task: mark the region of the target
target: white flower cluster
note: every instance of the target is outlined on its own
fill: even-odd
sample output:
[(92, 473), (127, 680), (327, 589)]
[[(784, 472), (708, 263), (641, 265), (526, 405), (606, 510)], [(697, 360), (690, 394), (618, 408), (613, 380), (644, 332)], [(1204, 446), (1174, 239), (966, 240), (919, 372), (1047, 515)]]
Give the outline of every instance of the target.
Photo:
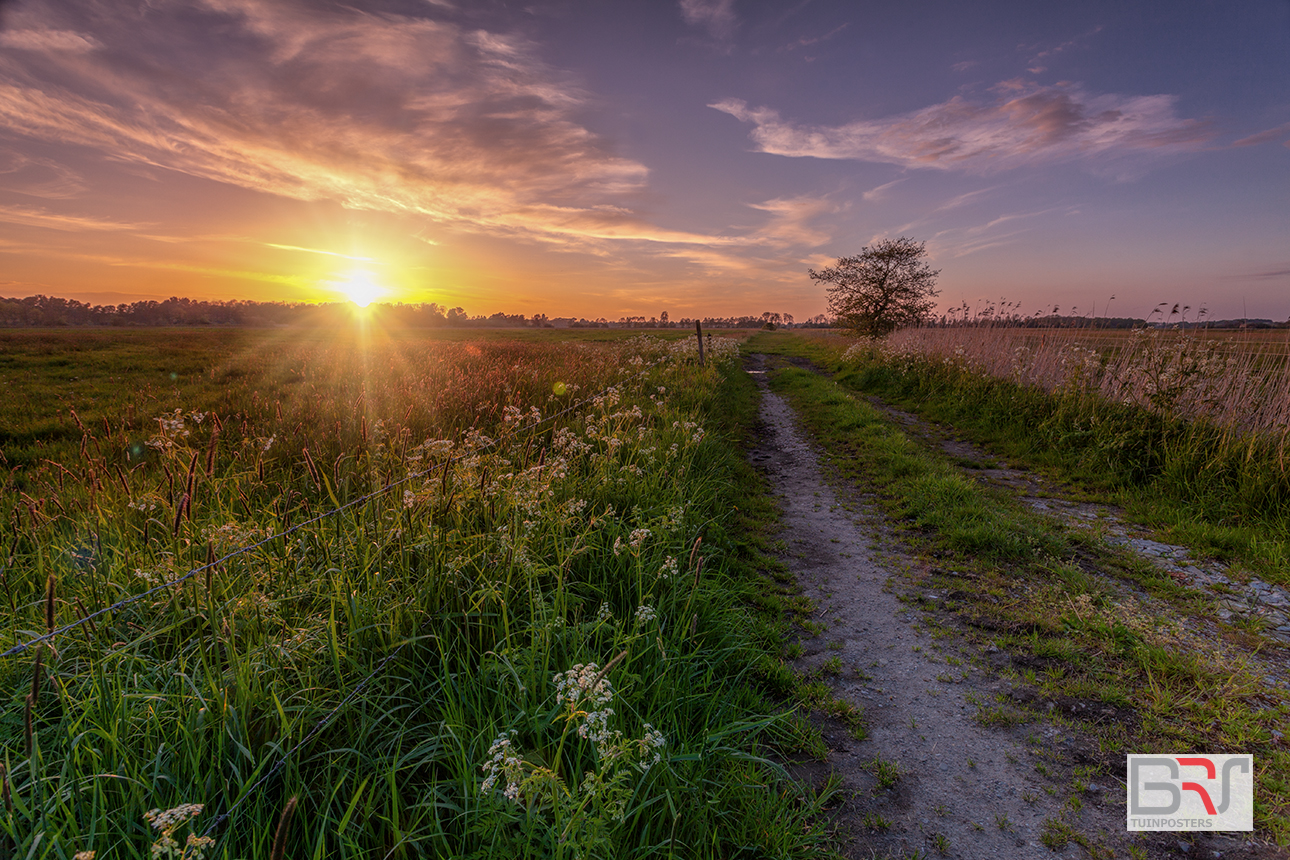
[(149, 447), (158, 450), (167, 450), (174, 447), (178, 441), (188, 437), (191, 431), (186, 427), (182, 409), (177, 409), (172, 413), (160, 416), (156, 419), (159, 426), (159, 432), (144, 443)]
[(522, 799), (523, 769), (523, 759), (514, 745), (508, 732), (501, 732), (489, 748), (488, 759), (480, 768), (486, 776), (481, 786), (481, 792), (486, 794), (492, 790), (500, 778), (505, 780), (504, 797), (518, 804)]
[(602, 602), (599, 607), (597, 614), (596, 621), (598, 623), (604, 623), (613, 619), (612, 611), (607, 603)]
[(646, 604), (641, 604), (637, 609), (635, 615), (637, 625), (643, 625), (656, 619), (657, 613), (654, 607)]
[(651, 533), (649, 529), (645, 528), (638, 528), (631, 532), (629, 543), (634, 549), (639, 549), (645, 540)]
[[(554, 674), (552, 681), (556, 688), (556, 704), (568, 703), (572, 709), (585, 704), (595, 709), (607, 703), (613, 698), (614, 692), (610, 681), (604, 677), (600, 677), (600, 669), (596, 663), (576, 664), (567, 672)], [(608, 606), (602, 603), (602, 612), (608, 616)]]
[(666, 581), (670, 579), (678, 574), (678, 561), (676, 557), (672, 556), (667, 556), (659, 575), (659, 578)]
[(644, 724), (645, 733), (640, 742), (642, 757), (640, 767), (642, 771), (648, 771), (651, 766), (660, 762), (662, 755), (660, 751), (667, 743), (667, 739), (662, 733), (655, 729), (649, 723)]
[(153, 808), (143, 816), (160, 835), (151, 847), (151, 857), (156, 858), (180, 858), (180, 860), (200, 860), (204, 855), (204, 850), (215, 841), (212, 837), (200, 837), (193, 833), (188, 834), (185, 844), (182, 848), (174, 838), (174, 832), (181, 826), (200, 814), (204, 807), (204, 804), (183, 804), (165, 811)]

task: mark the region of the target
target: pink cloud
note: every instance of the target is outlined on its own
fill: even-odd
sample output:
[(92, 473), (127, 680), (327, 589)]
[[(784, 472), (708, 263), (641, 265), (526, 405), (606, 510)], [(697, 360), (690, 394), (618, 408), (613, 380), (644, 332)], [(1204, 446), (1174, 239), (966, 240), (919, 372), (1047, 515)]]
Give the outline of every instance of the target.
[[(420, 18), (369, 14), (340, 7), (325, 12), (290, 0), (208, 0), (202, 5), (158, 1), (146, 16), (96, 15), (92, 3), (75, 23), (102, 47), (49, 60), (0, 54), (0, 127), (31, 138), (87, 146), (116, 161), (149, 165), (303, 201), (332, 198), (351, 208), (421, 215), (450, 228), (567, 234), (579, 232), (568, 210), (583, 209), (586, 225), (604, 221), (596, 207), (642, 191), (648, 172), (642, 164), (620, 156), (574, 117), (587, 97), (570, 78), (544, 64), (523, 39)], [(52, 24), (80, 12), (37, 1), (24, 7), (24, 20)], [(206, 34), (217, 26), (223, 41), (213, 45)], [(634, 233), (618, 223), (609, 232)]]
[(737, 24), (737, 19), (734, 12), (734, 0), (680, 0), (680, 7), (683, 18), (690, 25), (705, 28), (714, 39), (725, 40), (731, 37)]
[(735, 98), (709, 105), (755, 126), (751, 135), (761, 151), (785, 156), (859, 160), (899, 164), (903, 166), (987, 172), (1031, 164), (1099, 158), (1134, 153), (1195, 151), (1214, 137), (1208, 123), (1176, 116), (1173, 95), (1134, 96), (1089, 94), (1077, 85), (1043, 86), (1015, 79), (994, 86), (995, 100), (985, 103), (958, 96), (921, 110), (877, 120), (862, 120), (835, 127), (799, 125), (782, 119), (772, 108), (751, 108)]

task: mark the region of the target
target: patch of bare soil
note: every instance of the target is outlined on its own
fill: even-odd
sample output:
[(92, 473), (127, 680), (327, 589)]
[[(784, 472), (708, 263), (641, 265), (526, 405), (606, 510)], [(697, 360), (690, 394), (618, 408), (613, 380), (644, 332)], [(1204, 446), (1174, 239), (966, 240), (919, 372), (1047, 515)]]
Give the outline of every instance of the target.
[[(827, 763), (802, 763), (799, 775), (819, 781), (832, 772), (843, 786), (833, 813), (842, 852), (848, 857), (931, 857), (980, 858), (1127, 857), (1131, 845), (1144, 856), (1243, 857), (1270, 856), (1261, 848), (1231, 837), (1192, 839), (1193, 834), (1156, 834), (1132, 840), (1125, 828), (1124, 758), (1102, 754), (1072, 719), (1115, 719), (1119, 716), (1081, 713), (1095, 704), (1074, 701), (1049, 704), (1046, 716), (1034, 717), (1023, 697), (991, 671), (1012, 659), (1007, 654), (982, 652), (965, 642), (924, 628), (905, 581), (886, 555), (880, 559), (873, 546), (885, 527), (880, 512), (844, 505), (824, 479), (814, 450), (795, 424), (790, 407), (765, 384), (765, 357), (753, 356), (748, 367), (761, 386), (763, 434), (751, 458), (765, 472), (781, 496), (788, 565), (816, 608), (794, 669), (826, 681), (837, 696), (865, 710), (869, 737), (858, 742), (839, 725), (819, 717), (830, 751)], [(915, 596), (926, 605), (950, 597), (923, 589)]]

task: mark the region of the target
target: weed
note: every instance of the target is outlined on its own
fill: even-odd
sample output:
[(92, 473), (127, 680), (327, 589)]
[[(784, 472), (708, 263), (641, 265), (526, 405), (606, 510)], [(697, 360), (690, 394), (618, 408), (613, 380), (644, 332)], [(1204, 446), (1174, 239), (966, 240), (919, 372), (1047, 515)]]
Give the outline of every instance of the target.
[(1046, 847), (1053, 851), (1059, 851), (1071, 841), (1074, 831), (1072, 827), (1059, 819), (1049, 817), (1044, 821), (1041, 829), (1040, 842)]
[(893, 787), (899, 780), (903, 772), (901, 768), (896, 762), (883, 759), (879, 756), (875, 756), (865, 767), (876, 777), (879, 788), (886, 789)]
[(874, 812), (866, 812), (861, 820), (862, 826), (875, 831), (886, 831), (892, 826), (892, 822), (879, 814)]

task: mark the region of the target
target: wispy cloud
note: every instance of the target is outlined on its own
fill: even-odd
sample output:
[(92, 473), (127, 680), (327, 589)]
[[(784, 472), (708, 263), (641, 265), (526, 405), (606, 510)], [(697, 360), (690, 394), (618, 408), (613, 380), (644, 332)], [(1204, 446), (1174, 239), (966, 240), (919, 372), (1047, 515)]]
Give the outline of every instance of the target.
[(1054, 46), (1044, 47), (1039, 44), (1019, 45), (1018, 49), (1032, 55), (1028, 63), (1027, 71), (1034, 75), (1047, 71), (1048, 65), (1052, 58), (1071, 50), (1085, 45), (1090, 38), (1104, 29), (1102, 25), (1097, 25), (1084, 33), (1072, 39)]
[(820, 36), (813, 37), (803, 36), (795, 40), (780, 48), (781, 51), (792, 51), (807, 47), (824, 42), (831, 39), (842, 32), (848, 27), (850, 22), (845, 22), (826, 33)]
[(117, 161), (150, 165), (290, 198), (338, 200), (347, 207), (425, 216), (448, 227), (509, 232), (573, 234), (571, 210), (581, 210), (584, 222), (600, 218), (597, 208), (643, 189), (647, 168), (616, 153), (574, 118), (587, 99), (577, 85), (539, 60), (533, 46), (514, 36), (464, 28), (430, 19), (361, 13), (341, 6), (323, 10), (291, 0), (205, 0), (201, 5), (158, 0), (143, 14), (128, 14), (110, 4), (59, 8), (36, 0), (24, 8), (24, 20), (47, 18), (77, 32), (93, 32), (97, 49), (74, 54), (0, 54), (0, 126), (24, 136), (90, 147)]
[(364, 256), (357, 256), (324, 250), (296, 246), (271, 243), (262, 243), (264, 246), (277, 249), (307, 253), (342, 258), (357, 261), (373, 262), (375, 258)]
[(875, 187), (862, 193), (862, 200), (869, 202), (878, 202), (887, 198), (891, 189), (905, 181), (903, 177)]
[(1285, 123), (1280, 125), (1237, 140), (1231, 144), (1235, 147), (1242, 147), (1258, 145), (1275, 141), (1286, 138), (1286, 144), (1290, 146), (1290, 123)]
[(1017, 223), (1055, 213), (1073, 214), (1076, 210), (1072, 207), (1057, 207), (1033, 211), (1009, 213), (998, 215), (983, 223), (962, 227), (949, 228), (936, 232), (928, 241), (929, 248), (934, 258), (944, 259), (964, 256), (991, 248), (1012, 244), (1030, 229), (1025, 225)]
[(0, 149), (0, 176), (2, 176), (5, 190), (47, 199), (68, 199), (76, 197), (83, 193), (87, 187), (81, 176), (69, 168), (51, 159), (39, 157), (30, 157), (14, 150)]
[(728, 99), (709, 106), (755, 125), (751, 135), (761, 151), (784, 156), (858, 160), (982, 173), (1041, 163), (1097, 159), (1130, 154), (1184, 152), (1200, 149), (1214, 136), (1208, 123), (1177, 117), (1172, 95), (1132, 96), (1090, 94), (1078, 85), (1043, 86), (1020, 80), (1003, 82), (992, 89), (996, 99), (986, 103), (960, 97), (913, 112), (878, 120), (860, 120), (841, 126), (805, 126), (781, 119), (778, 112), (766, 107), (751, 108), (742, 100)]
[(29, 51), (83, 53), (95, 50), (101, 45), (92, 36), (69, 30), (45, 29), (16, 29), (0, 31), (0, 47)]
[(146, 225), (101, 218), (57, 213), (43, 209), (18, 206), (0, 205), (0, 222), (43, 228), (67, 232), (131, 231), (140, 229)]
[(760, 203), (748, 204), (751, 208), (770, 213), (772, 217), (768, 223), (755, 231), (752, 238), (777, 244), (815, 247), (827, 243), (833, 235), (823, 228), (810, 222), (819, 216), (834, 213), (839, 210), (839, 206), (826, 198), (804, 195), (799, 197), (774, 199)]
[(713, 38), (719, 41), (726, 41), (732, 37), (738, 21), (734, 11), (734, 0), (680, 0), (679, 4), (683, 19), (690, 25), (706, 29)]

